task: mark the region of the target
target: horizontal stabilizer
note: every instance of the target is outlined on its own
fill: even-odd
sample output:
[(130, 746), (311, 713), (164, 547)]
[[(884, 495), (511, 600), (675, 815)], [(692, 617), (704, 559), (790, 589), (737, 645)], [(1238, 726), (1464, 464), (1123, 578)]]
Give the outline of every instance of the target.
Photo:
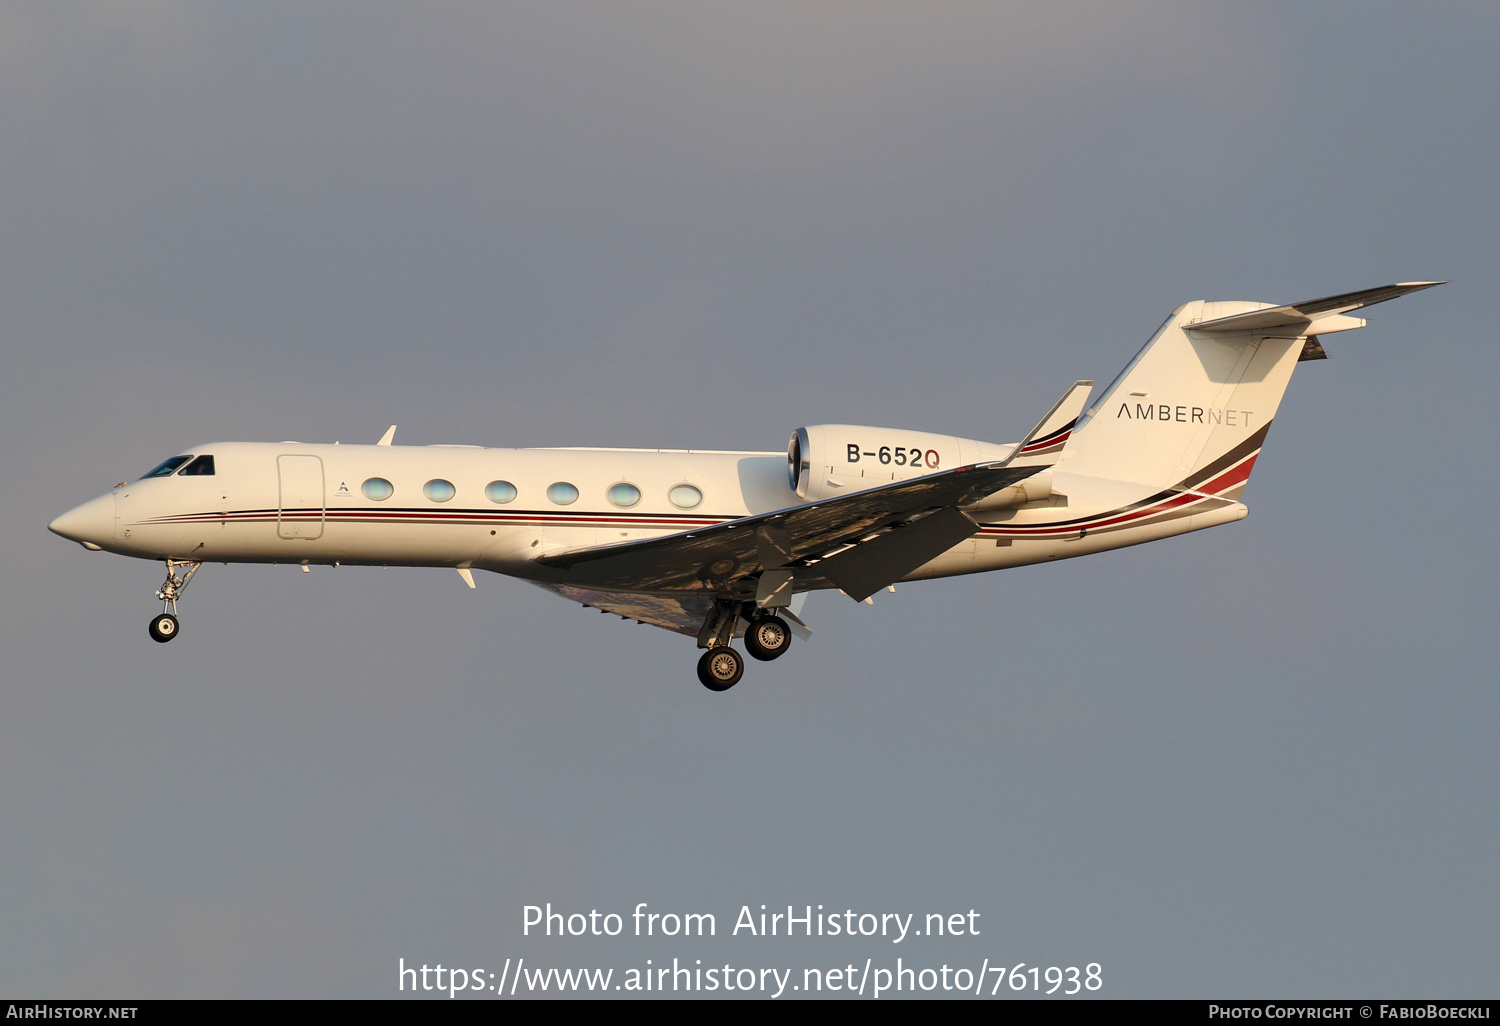
[[(1294, 329), (1296, 334), (1312, 333), (1318, 334), (1346, 328), (1360, 327), (1364, 322), (1354, 317), (1340, 324), (1339, 317), (1348, 312), (1447, 283), (1442, 281), (1397, 283), (1372, 289), (1281, 306), (1260, 309), (1195, 324), (1183, 325), (1188, 330), (1194, 332), (1231, 332)], [(1308, 331), (1310, 324), (1325, 320), (1329, 321), (1328, 326)]]

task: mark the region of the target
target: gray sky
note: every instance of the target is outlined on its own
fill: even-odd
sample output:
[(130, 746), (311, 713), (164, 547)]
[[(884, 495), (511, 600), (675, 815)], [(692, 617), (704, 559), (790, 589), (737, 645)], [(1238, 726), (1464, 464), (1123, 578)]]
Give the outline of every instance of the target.
[[(524, 955), (532, 965), (641, 967), (675, 957), (742, 966), (1102, 964), (1106, 996), (1494, 996), (1497, 896), (1494, 469), (1498, 9), (1492, 3), (853, 3), (9, 4), (0, 10), (0, 451), (5, 481), (0, 784), (0, 993), (16, 996), (394, 996), (397, 960), (490, 968)], [(1299, 369), (1251, 482), (1244, 523), (1082, 561), (903, 587), (867, 608), (827, 594), (808, 602), (816, 637), (720, 696), (695, 682), (692, 645), (486, 574), (472, 593), (449, 571), (205, 566), (184, 603), (184, 636), (165, 648), (145, 635), (160, 567), (74, 547), (44, 531), (51, 517), (187, 445), (212, 440), (373, 441), (395, 421), (400, 442), (779, 449), (799, 424), (852, 421), (1015, 441), (1075, 377), (1111, 378), (1168, 311), (1191, 298), (1284, 302), (1426, 277), (1454, 284), (1373, 310), (1369, 329), (1329, 339), (1330, 361)], [(981, 936), (906, 942), (726, 937), (741, 905), (878, 912), (980, 911)], [(714, 941), (523, 939), (521, 906), (547, 902), (568, 910), (715, 912)]]

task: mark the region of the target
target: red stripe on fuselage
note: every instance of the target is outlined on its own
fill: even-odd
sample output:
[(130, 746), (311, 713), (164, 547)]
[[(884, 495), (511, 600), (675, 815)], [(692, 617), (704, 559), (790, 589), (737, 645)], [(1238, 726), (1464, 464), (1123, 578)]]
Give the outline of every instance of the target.
[(148, 519), (147, 524), (172, 524), (234, 522), (245, 523), (297, 520), (316, 520), (375, 523), (446, 523), (569, 524), (583, 526), (667, 527), (684, 529), (716, 525), (732, 518), (709, 515), (627, 515), (604, 512), (548, 513), (527, 511), (495, 512), (469, 510), (437, 511), (358, 509), (298, 509), (294, 510), (262, 510), (185, 514)]

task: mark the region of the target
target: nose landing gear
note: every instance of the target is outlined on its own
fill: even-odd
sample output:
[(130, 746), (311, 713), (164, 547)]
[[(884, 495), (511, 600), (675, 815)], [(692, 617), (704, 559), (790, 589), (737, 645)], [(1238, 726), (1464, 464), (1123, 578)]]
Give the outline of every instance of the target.
[[(152, 639), (160, 643), (166, 643), (179, 634), (179, 624), (177, 616), (177, 600), (201, 565), (201, 561), (166, 559), (167, 579), (155, 595), (164, 603), (163, 612), (152, 619), (148, 629)], [(179, 575), (178, 569), (186, 567), (186, 573)]]
[(179, 626), (177, 617), (171, 613), (164, 612), (152, 620), (148, 628), (151, 638), (160, 643), (169, 642), (178, 632)]

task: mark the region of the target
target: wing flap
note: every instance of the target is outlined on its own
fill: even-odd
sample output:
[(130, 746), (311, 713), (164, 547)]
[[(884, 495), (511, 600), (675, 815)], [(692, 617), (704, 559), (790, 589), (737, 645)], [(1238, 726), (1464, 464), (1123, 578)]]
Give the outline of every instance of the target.
[(974, 521), (957, 508), (945, 507), (920, 519), (817, 562), (813, 570), (820, 576), (832, 582), (856, 601), (861, 601), (888, 585), (894, 583), (975, 533), (978, 528)]

